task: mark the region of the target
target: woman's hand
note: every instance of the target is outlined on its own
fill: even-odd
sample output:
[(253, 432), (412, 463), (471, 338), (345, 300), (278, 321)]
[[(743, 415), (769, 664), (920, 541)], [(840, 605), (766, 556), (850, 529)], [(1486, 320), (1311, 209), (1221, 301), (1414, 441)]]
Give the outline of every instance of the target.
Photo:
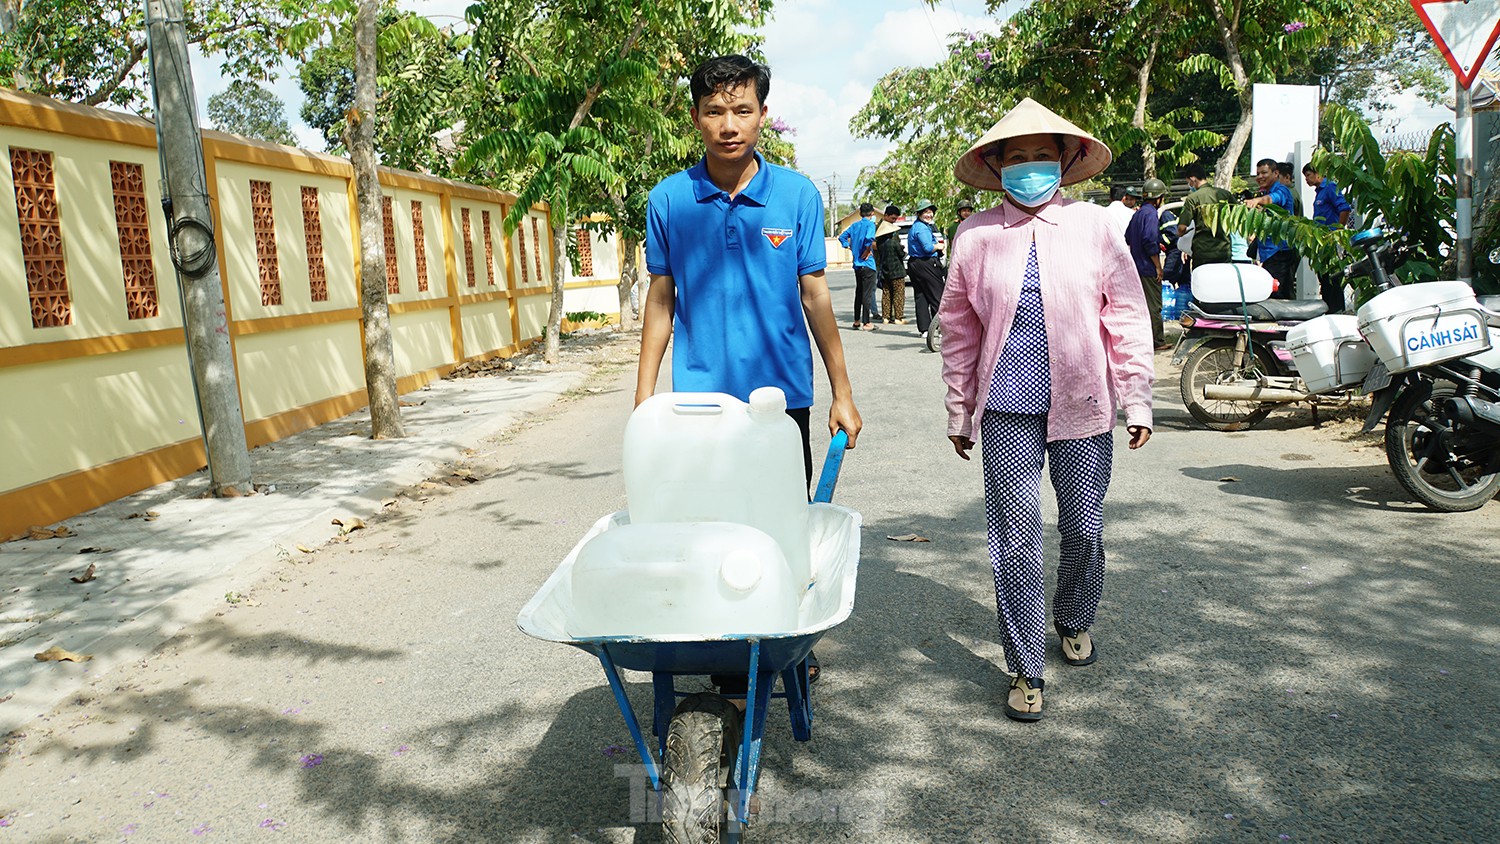
[(1131, 437), (1128, 447), (1133, 450), (1144, 446), (1149, 440), (1151, 436), (1151, 429), (1147, 427), (1138, 425), (1130, 425), (1127, 429)]
[(974, 447), (974, 443), (970, 438), (957, 435), (950, 435), (948, 438), (950, 439), (958, 456), (965, 460), (969, 460), (970, 458), (967, 452)]

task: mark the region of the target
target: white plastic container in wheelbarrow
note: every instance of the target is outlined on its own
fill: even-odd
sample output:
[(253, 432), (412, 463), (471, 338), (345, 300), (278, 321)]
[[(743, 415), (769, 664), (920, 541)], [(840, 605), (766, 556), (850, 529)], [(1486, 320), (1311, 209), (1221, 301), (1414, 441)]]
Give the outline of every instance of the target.
[[(833, 438), (813, 503), (808, 504), (800, 435), (779, 388), (761, 388), (746, 403), (724, 394), (661, 394), (641, 403), (626, 426), (624, 472), (629, 510), (604, 516), (590, 529), (519, 614), (518, 625), (529, 636), (576, 646), (598, 657), (657, 794), (669, 841), (741, 841), (749, 818), (769, 700), (775, 696), (787, 700), (794, 739), (809, 741), (813, 722), (807, 659), (817, 641), (852, 612), (859, 552), (861, 517), (854, 511), (830, 503), (847, 440), (842, 431)], [(618, 674), (621, 668), (653, 673), (655, 749), (646, 741)], [(676, 676), (745, 675), (747, 690), (744, 695), (677, 692)], [(744, 697), (743, 717), (731, 701)]]

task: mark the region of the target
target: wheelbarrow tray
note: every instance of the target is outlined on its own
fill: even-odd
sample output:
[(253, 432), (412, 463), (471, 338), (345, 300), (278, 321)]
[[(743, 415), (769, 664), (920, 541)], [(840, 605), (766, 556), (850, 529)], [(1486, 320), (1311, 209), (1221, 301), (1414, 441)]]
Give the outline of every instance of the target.
[(598, 655), (605, 649), (618, 667), (634, 670), (678, 674), (744, 673), (748, 661), (751, 641), (760, 643), (760, 666), (762, 671), (781, 671), (802, 661), (825, 632), (843, 622), (852, 613), (857, 575), (862, 517), (854, 510), (827, 503), (810, 504), (809, 529), (812, 552), (812, 582), (799, 603), (797, 628), (793, 630), (768, 630), (723, 635), (690, 633), (644, 636), (626, 634), (579, 637), (571, 634), (578, 620), (571, 592), (572, 568), (583, 545), (601, 533), (629, 524), (628, 511), (615, 512), (597, 521), (519, 613), (518, 628), (534, 638), (568, 644)]

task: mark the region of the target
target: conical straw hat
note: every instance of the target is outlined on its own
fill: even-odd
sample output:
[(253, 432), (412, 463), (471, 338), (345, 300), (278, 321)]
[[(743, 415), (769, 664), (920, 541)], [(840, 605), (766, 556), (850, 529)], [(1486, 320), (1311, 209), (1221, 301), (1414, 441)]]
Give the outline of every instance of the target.
[[(1106, 145), (1069, 121), (1028, 97), (1024, 99), (1008, 112), (965, 153), (955, 165), (954, 173), (959, 181), (976, 188), (995, 191), (1003, 190), (998, 175), (988, 168), (982, 156), (1004, 139), (1035, 134), (1053, 134), (1062, 136), (1062, 185), (1068, 185), (1087, 180), (1103, 171), (1112, 162), (1112, 154)], [(992, 159), (988, 164), (998, 172), (1001, 163)]]
[(876, 235), (877, 238), (900, 231), (899, 227), (885, 220), (881, 220), (877, 226)]

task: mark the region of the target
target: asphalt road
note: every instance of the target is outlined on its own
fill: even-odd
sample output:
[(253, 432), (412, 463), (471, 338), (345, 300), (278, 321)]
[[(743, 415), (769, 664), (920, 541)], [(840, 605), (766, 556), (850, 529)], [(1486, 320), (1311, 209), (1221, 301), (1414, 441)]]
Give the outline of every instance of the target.
[[(1255, 431), (1221, 434), (1193, 425), (1176, 399), (1175, 370), (1159, 355), (1155, 436), (1144, 450), (1127, 452), (1121, 429), (1107, 511), (1109, 574), (1096, 635), (1101, 660), (1084, 669), (1049, 663), (1045, 720), (1024, 726), (1002, 717), (1007, 678), (997, 642), (978, 465), (957, 460), (945, 438), (938, 363), (910, 325), (843, 334), (865, 431), (846, 463), (836, 500), (862, 512), (866, 523), (855, 614), (818, 647), (827, 674), (816, 688), (813, 741), (794, 743), (779, 704), (772, 711), (764, 759), (762, 824), (746, 840), (774, 842), (1169, 841), (1483, 841), (1500, 839), (1496, 552), (1500, 503), (1470, 514), (1438, 515), (1405, 500), (1374, 441), (1342, 421), (1315, 428), (1306, 414), (1279, 412)], [(0, 839), (50, 842), (224, 840), (514, 842), (659, 842), (659, 830), (632, 818), (633, 749), (597, 662), (577, 650), (529, 639), (514, 627), (516, 613), (595, 519), (624, 506), (619, 445), (633, 390), (633, 362), (623, 342), (613, 364), (543, 417), (471, 456), (476, 483), (417, 487), (348, 542), (293, 556), (244, 601), (180, 636), (145, 661), (116, 670), (8, 744), (0, 762)], [(850, 322), (852, 273), (831, 273), (841, 324)], [(647, 677), (630, 676), (638, 712), (650, 704)], [(914, 531), (930, 543), (888, 541)]]

